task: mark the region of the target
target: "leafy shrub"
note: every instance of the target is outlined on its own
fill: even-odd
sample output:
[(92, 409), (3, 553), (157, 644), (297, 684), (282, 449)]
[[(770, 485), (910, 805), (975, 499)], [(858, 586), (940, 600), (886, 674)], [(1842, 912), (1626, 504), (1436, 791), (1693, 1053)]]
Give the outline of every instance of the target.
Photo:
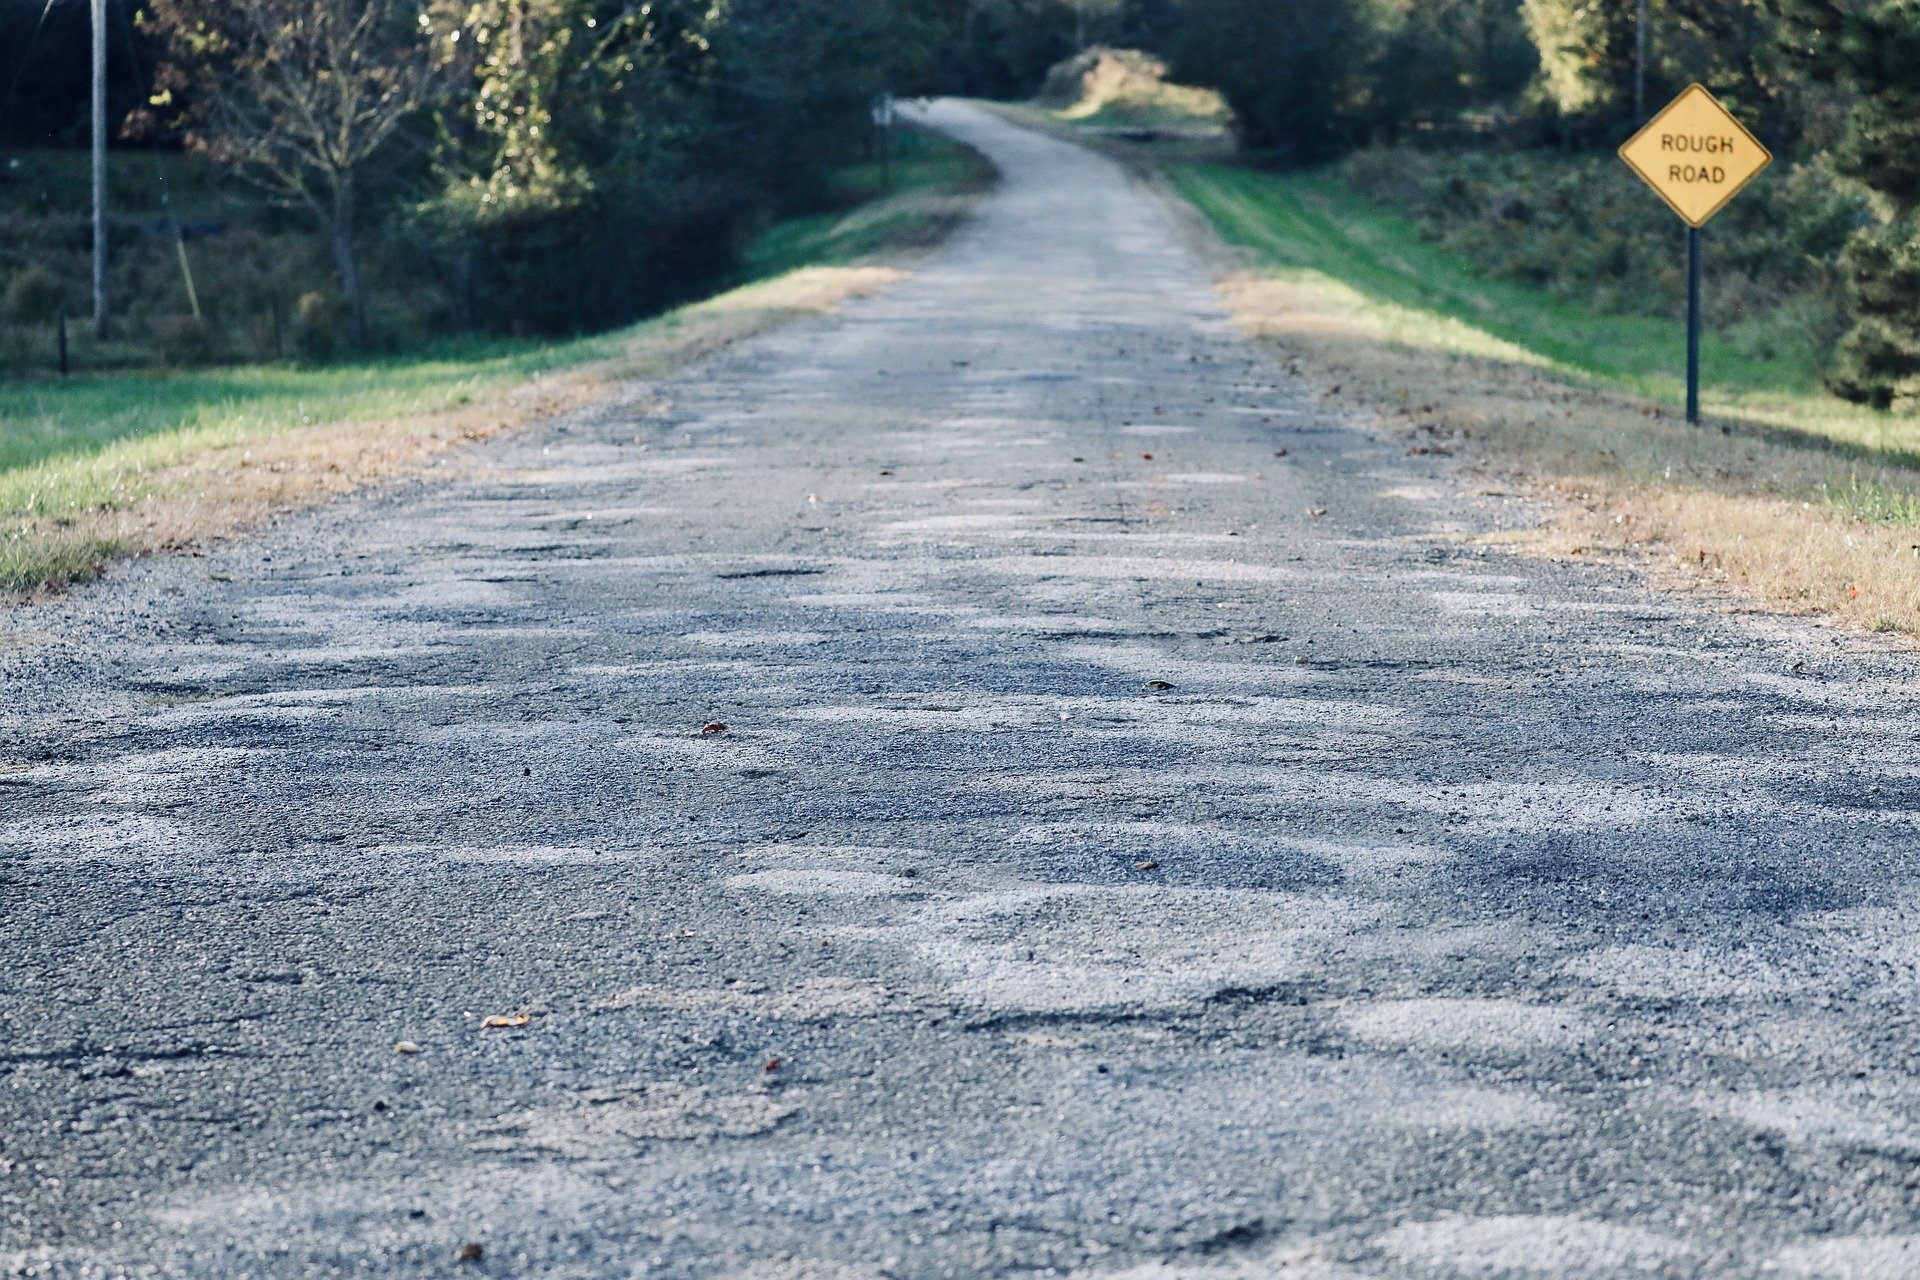
[(43, 368), (47, 365), (42, 345), (31, 331), (16, 326), (0, 325), (0, 370), (17, 373), (38, 367)]
[(1214, 90), (1170, 83), (1165, 62), (1143, 51), (1095, 46), (1052, 67), (1034, 102), (1070, 119), (1108, 121), (1119, 124), (1146, 126), (1210, 126), (1224, 128), (1232, 117), (1221, 96)]
[(188, 367), (214, 363), (220, 355), (217, 338), (211, 326), (197, 316), (185, 315), (164, 317), (154, 323), (155, 352), (164, 364), (175, 367)]
[(345, 316), (344, 304), (337, 294), (321, 291), (309, 291), (301, 295), (296, 303), (291, 330), (292, 345), (297, 354), (305, 360), (317, 362), (332, 358), (341, 349)]
[(1857, 231), (1841, 256), (1851, 288), (1854, 324), (1841, 343), (1829, 385), (1842, 397), (1884, 409), (1900, 398), (1920, 396), (1920, 220), (1906, 220)]
[(65, 304), (67, 293), (64, 282), (42, 266), (30, 265), (12, 275), (5, 292), (4, 308), (8, 318), (21, 323), (36, 323), (52, 320)]

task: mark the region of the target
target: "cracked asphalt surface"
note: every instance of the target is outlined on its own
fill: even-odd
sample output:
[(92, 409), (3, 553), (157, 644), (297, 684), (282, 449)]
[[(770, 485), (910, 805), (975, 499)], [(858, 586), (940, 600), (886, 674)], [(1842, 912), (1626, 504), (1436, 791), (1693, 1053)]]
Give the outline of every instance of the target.
[(203, 555), (126, 564), (100, 584), (0, 619), (0, 1275), (216, 1277), (362, 1275), (858, 1278), (1120, 1273), (1136, 1277), (1909, 1276), (1920, 1272), (1920, 909), (1915, 893), (1920, 697), (1910, 657), (1804, 623), (1653, 592), (1623, 569), (1521, 560), (1471, 538), (1537, 514), (1329, 413), (1230, 327), (1161, 208), (1108, 161), (955, 103), (931, 114), (1002, 167), (1001, 191), (940, 255), (886, 293), (753, 341), (674, 377)]

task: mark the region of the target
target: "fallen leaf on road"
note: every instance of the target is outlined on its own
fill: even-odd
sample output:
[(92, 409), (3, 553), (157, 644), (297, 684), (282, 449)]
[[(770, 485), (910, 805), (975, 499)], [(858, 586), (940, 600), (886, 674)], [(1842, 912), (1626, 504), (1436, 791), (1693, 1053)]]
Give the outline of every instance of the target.
[(484, 1258), (484, 1249), (482, 1245), (477, 1243), (464, 1243), (458, 1247), (455, 1253), (455, 1261), (459, 1263), (478, 1262)]
[(701, 727), (699, 734), (706, 736), (721, 734), (728, 731), (728, 726), (720, 722), (709, 722)]
[(527, 1025), (530, 1020), (530, 1015), (523, 1013), (509, 1015), (489, 1015), (483, 1018), (480, 1025), (484, 1029), (517, 1028)]
[(1287, 457), (1289, 453), (1288, 449), (1284, 448), (1276, 449), (1273, 456), (1277, 457)]
[(1140, 457), (1144, 460), (1153, 460), (1153, 455), (1151, 452), (1140, 452)]
[(768, 1058), (763, 1067), (764, 1071), (770, 1073), (779, 1069), (782, 1064), (781, 1059), (777, 1058)]
[(1158, 868), (1159, 864), (1153, 860), (1140, 860), (1133, 865), (1135, 869), (1141, 871), (1150, 871)]
[(1322, 508), (1310, 508), (1308, 514), (1313, 518), (1317, 519), (1326, 515), (1326, 509)]
[(1145, 688), (1153, 691), (1168, 690), (1174, 688), (1173, 683), (1163, 680), (1152, 680), (1145, 683)]
[(403, 1054), (417, 1054), (422, 1052), (421, 1046), (415, 1042), (408, 1040), (401, 1040), (395, 1044), (395, 1052)]

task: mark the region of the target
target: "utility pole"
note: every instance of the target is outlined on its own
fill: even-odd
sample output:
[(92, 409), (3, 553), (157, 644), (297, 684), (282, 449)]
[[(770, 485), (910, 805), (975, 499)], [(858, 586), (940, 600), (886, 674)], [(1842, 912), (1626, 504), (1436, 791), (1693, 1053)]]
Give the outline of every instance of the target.
[(1645, 79), (1647, 39), (1647, 16), (1648, 0), (1638, 0), (1635, 40), (1636, 48), (1635, 58), (1634, 127), (1638, 127), (1645, 120)]
[(871, 109), (871, 117), (874, 128), (874, 138), (877, 144), (881, 162), (883, 187), (890, 191), (892, 187), (891, 162), (891, 136), (895, 118), (895, 102), (891, 92), (880, 92), (873, 97)]
[(107, 0), (91, 0), (92, 44), (91, 125), (93, 216), (93, 295), (94, 329), (96, 339), (106, 339), (108, 322), (107, 277), (107, 180), (106, 157), (107, 127), (106, 75), (107, 67)]

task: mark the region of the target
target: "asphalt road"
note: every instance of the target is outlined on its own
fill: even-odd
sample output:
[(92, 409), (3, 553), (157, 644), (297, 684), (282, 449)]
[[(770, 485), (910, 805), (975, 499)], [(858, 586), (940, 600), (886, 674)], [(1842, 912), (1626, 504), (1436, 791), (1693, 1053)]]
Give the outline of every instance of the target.
[(1536, 514), (1332, 416), (1231, 329), (1161, 209), (1106, 160), (946, 104), (935, 118), (1002, 166), (1003, 190), (939, 257), (882, 295), (738, 347), (687, 373), (202, 556), (146, 561), (0, 625), (0, 1275), (738, 1277), (798, 1280), (1064, 1274), (1147, 1277), (1894, 1276), (1920, 1275), (1920, 908), (1915, 898), (1920, 692), (1912, 658), (1803, 623), (1652, 592), (1628, 573), (1492, 554), (1468, 537)]

